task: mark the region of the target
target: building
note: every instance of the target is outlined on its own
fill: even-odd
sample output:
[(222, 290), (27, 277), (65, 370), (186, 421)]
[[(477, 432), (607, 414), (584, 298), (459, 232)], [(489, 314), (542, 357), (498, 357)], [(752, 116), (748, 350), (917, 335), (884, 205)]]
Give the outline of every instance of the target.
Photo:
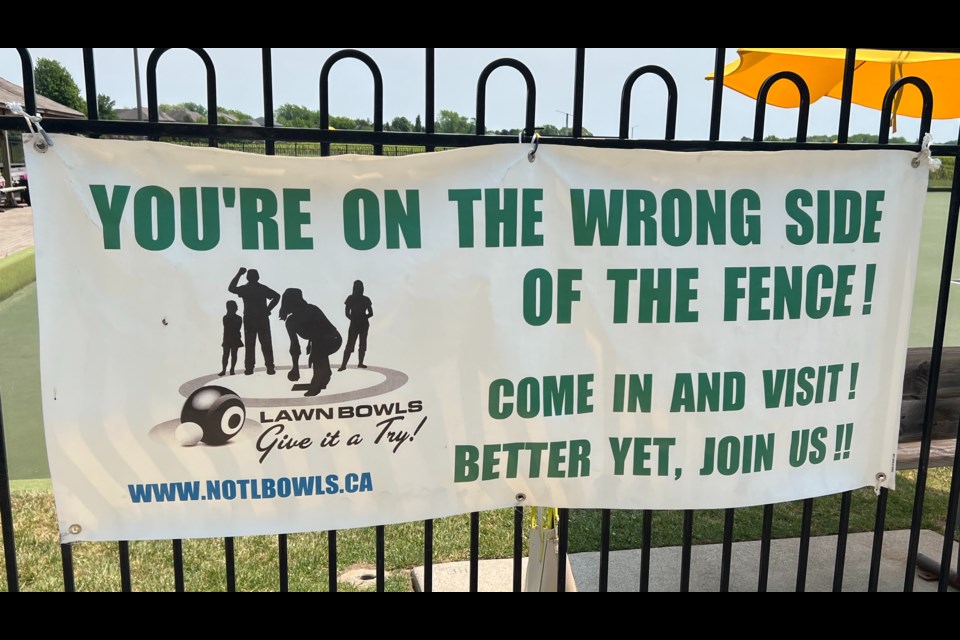
[[(130, 121), (148, 121), (148, 109), (144, 107), (139, 110), (135, 108), (116, 109), (115, 112), (119, 120)], [(174, 122), (176, 120), (165, 113), (159, 112), (159, 122)]]
[[(20, 175), (24, 162), (22, 144), (18, 136), (11, 137), (5, 130), (0, 132), (0, 164), (2, 164), (2, 175), (6, 184), (12, 186), (14, 182), (14, 177)], [(45, 118), (85, 118), (84, 114), (43, 96), (36, 95), (36, 103), (38, 114)], [(6, 103), (15, 103), (24, 104), (24, 88), (0, 77), (0, 115), (11, 115), (10, 110), (6, 108)]]

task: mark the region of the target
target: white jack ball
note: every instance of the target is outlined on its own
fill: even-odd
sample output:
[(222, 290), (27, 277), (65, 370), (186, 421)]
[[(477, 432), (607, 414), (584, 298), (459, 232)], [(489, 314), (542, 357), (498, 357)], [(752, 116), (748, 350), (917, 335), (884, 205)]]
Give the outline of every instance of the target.
[(199, 424), (192, 422), (184, 422), (176, 430), (175, 435), (177, 442), (184, 447), (192, 447), (199, 443), (203, 437), (204, 433), (202, 428)]

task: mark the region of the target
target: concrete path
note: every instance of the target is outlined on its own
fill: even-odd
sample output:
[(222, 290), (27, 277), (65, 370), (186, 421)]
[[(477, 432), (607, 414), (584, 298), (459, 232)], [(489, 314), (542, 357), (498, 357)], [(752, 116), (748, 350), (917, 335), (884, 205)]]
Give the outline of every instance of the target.
[[(811, 537), (805, 587), (806, 591), (831, 591), (836, 557), (836, 536)], [(909, 531), (885, 532), (878, 586), (879, 591), (902, 591)], [(768, 591), (795, 591), (797, 584), (797, 562), (799, 554), (799, 538), (772, 541), (768, 585)], [(867, 591), (873, 538), (872, 532), (848, 535), (843, 591)], [(718, 591), (720, 583), (721, 544), (693, 546), (690, 581), (690, 591)], [(730, 591), (757, 591), (760, 542), (741, 542), (733, 544)], [(681, 547), (652, 549), (649, 587), (651, 591), (680, 591)], [(638, 592), (640, 574), (640, 550), (611, 552), (608, 588), (611, 592)], [(512, 559), (481, 561), (479, 571), (480, 591), (510, 591), (512, 587)], [(569, 556), (578, 592), (598, 591), (599, 553), (582, 553)], [(434, 566), (434, 591), (468, 591), (469, 563), (459, 562)], [(943, 537), (927, 530), (921, 532), (920, 552), (940, 561)], [(937, 582), (925, 582), (918, 577), (915, 582), (915, 592), (937, 591)], [(419, 567), (413, 570), (414, 590), (422, 591), (423, 569)], [(955, 567), (958, 549), (955, 543), (953, 556)]]
[(11, 254), (34, 245), (32, 214), (32, 208), (28, 206), (17, 206), (0, 210), (0, 259)]

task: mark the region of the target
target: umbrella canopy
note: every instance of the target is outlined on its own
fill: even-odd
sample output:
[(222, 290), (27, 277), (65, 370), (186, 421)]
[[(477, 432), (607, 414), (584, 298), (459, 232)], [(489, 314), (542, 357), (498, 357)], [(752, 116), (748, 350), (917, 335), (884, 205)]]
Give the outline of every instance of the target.
[[(933, 117), (937, 119), (960, 118), (960, 54), (919, 52), (907, 50), (885, 50), (857, 49), (852, 103), (881, 110), (886, 92), (893, 83), (904, 77), (919, 77), (930, 85), (934, 98)], [(756, 99), (764, 80), (778, 72), (791, 71), (801, 76), (808, 85), (813, 103), (824, 96), (841, 99), (846, 48), (742, 48), (738, 50), (739, 59), (725, 67), (724, 86)], [(791, 82), (778, 82), (768, 94), (768, 103), (780, 107), (799, 107), (799, 94)], [(915, 88), (906, 88), (894, 109), (899, 116), (922, 117), (922, 96)]]

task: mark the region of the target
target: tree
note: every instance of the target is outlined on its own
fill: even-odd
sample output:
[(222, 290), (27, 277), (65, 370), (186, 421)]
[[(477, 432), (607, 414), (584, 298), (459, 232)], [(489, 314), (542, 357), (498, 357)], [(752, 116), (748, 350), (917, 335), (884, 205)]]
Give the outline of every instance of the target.
[(416, 117), (414, 127), (414, 131), (417, 132), (423, 132), (423, 126), (421, 118), (422, 117), (418, 114)]
[[(551, 124), (546, 124), (541, 127), (535, 128), (541, 136), (550, 137), (573, 137), (573, 129), (570, 127), (563, 127), (559, 128)], [(489, 131), (488, 133), (505, 136), (518, 137), (522, 130), (518, 128), (512, 129), (502, 129), (498, 131)], [(593, 134), (584, 127), (582, 130), (582, 137), (593, 137)]]
[(192, 111), (197, 113), (201, 116), (205, 118), (208, 116), (208, 111), (206, 107), (198, 103), (190, 102), (183, 102), (176, 104), (163, 104), (159, 105), (159, 110), (165, 112), (179, 110)]
[(249, 124), (254, 121), (253, 116), (241, 110), (221, 107), (218, 112), (219, 116), (219, 120), (221, 124), (233, 124), (230, 119), (231, 117), (236, 119), (236, 124), (244, 125)]
[(399, 116), (392, 119), (389, 130), (403, 132), (410, 132), (414, 130), (414, 125), (409, 120), (409, 119), (403, 116)]
[(45, 58), (38, 58), (34, 72), (36, 92), (40, 95), (55, 101), (63, 105), (84, 113), (87, 105), (80, 94), (80, 89), (69, 72), (57, 61)]
[(98, 94), (97, 98), (98, 112), (99, 118), (102, 120), (115, 120), (119, 119), (115, 109), (115, 101), (105, 94)]
[[(863, 144), (875, 144), (879, 143), (879, 136), (875, 134), (861, 134), (850, 135), (849, 140), (850, 143)], [(911, 144), (904, 136), (895, 136), (888, 139), (890, 144)]]
[[(357, 125), (357, 121), (351, 118), (342, 116), (331, 116), (329, 118), (329, 125), (335, 129), (340, 130), (353, 130), (359, 128)], [(319, 118), (319, 112), (318, 114), (318, 120)]]
[(161, 113), (172, 114), (179, 111), (196, 113), (198, 117), (196, 120), (183, 114), (178, 114), (181, 121), (191, 123), (207, 123), (208, 111), (204, 106), (193, 102), (183, 102), (175, 104), (161, 104), (157, 107)]
[(279, 124), (285, 127), (306, 128), (319, 128), (319, 112), (311, 109), (305, 106), (291, 104), (287, 103), (279, 107), (275, 113), (275, 121)]
[[(853, 144), (879, 144), (879, 136), (875, 134), (858, 133), (848, 136), (848, 143)], [(839, 137), (835, 134), (829, 135), (820, 134), (816, 135), (807, 135), (806, 143), (837, 143)], [(769, 135), (764, 138), (764, 142), (797, 142), (797, 137), (781, 138), (775, 135)], [(889, 139), (889, 144), (910, 144), (910, 141), (901, 136), (896, 136)], [(752, 141), (752, 138), (744, 137), (740, 141)]]
[(440, 117), (436, 122), (435, 129), (437, 133), (463, 133), (472, 134), (476, 133), (476, 126), (475, 119), (469, 118), (451, 110), (441, 110)]
[[(558, 135), (561, 137), (572, 137), (573, 133), (572, 128), (567, 127), (563, 127), (559, 129)], [(594, 134), (584, 127), (582, 129), (582, 137), (593, 137)]]

